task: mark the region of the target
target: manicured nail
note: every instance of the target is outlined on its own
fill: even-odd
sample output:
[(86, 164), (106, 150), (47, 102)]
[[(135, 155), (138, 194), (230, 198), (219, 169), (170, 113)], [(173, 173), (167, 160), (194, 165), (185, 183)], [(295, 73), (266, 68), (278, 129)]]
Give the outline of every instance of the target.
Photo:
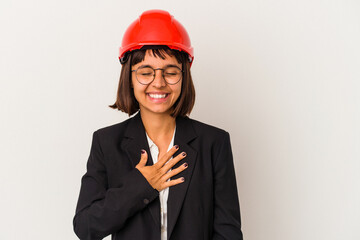
[(187, 165), (189, 164), (185, 163), (183, 164), (185, 168), (189, 166)]
[(184, 156), (186, 156), (186, 153), (184, 152), (181, 154)]
[(185, 178), (183, 177), (181, 177), (181, 181), (184, 182), (185, 180)]
[(177, 145), (173, 146), (176, 148), (174, 149), (179, 149), (179, 146)]
[(145, 150), (142, 149), (141, 152), (143, 155), (145, 152)]

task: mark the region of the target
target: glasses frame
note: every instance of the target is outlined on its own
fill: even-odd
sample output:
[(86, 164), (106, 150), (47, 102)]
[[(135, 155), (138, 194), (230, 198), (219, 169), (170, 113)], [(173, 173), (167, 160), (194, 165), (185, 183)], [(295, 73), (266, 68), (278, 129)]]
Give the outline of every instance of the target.
[[(140, 84), (144, 85), (148, 85), (152, 83), (155, 79), (156, 74), (156, 70), (161, 70), (162, 76), (166, 83), (170, 85), (174, 85), (176, 84), (182, 79), (183, 75), (182, 75), (176, 83), (171, 83), (167, 82), (165, 77), (164, 75), (164, 71), (168, 68), (173, 67), (178, 68), (183, 74), (184, 72), (185, 71), (176, 66), (170, 66), (163, 68), (157, 68), (155, 69), (150, 66), (141, 66), (134, 70), (131, 70), (131, 72), (135, 72), (136, 79)], [(138, 80), (137, 75), (137, 70), (141, 69), (143, 68), (150, 68), (154, 71), (153, 80), (146, 84), (143, 83)]]

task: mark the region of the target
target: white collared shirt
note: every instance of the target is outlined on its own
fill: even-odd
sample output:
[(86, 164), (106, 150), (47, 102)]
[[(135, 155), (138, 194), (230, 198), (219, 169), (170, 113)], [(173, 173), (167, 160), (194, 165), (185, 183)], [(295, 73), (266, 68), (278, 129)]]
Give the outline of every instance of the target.
[[(160, 206), (161, 226), (161, 240), (167, 240), (167, 203), (169, 191), (169, 188), (165, 188), (159, 192)], [(159, 150), (157, 146), (155, 144), (149, 137), (146, 132), (147, 139), (148, 141), (149, 147), (153, 161), (154, 165), (158, 160)], [(167, 151), (168, 151), (173, 147), (174, 143), (174, 138), (176, 130), (176, 125), (175, 127), (173, 135), (173, 136)], [(171, 157), (169, 160), (173, 159)], [(169, 181), (170, 179), (166, 180)], [(168, 170), (171, 171), (171, 170), (172, 169)]]

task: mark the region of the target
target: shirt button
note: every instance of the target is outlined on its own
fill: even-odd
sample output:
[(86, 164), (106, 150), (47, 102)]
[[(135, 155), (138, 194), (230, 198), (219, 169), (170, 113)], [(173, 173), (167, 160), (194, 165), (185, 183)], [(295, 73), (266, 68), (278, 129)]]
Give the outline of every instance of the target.
[(147, 204), (149, 203), (149, 200), (145, 198), (143, 201), (146, 205)]

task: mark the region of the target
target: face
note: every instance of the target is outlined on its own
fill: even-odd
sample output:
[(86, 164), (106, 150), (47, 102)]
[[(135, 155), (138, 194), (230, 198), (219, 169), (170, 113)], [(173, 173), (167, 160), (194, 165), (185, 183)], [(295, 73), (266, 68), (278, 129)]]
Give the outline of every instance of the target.
[[(139, 103), (140, 110), (142, 113), (161, 114), (170, 114), (172, 107), (179, 97), (181, 92), (182, 79), (177, 83), (173, 85), (167, 84), (162, 75), (162, 70), (156, 70), (154, 80), (150, 84), (146, 85), (141, 84), (137, 81), (135, 72), (132, 72), (132, 80), (133, 89), (135, 97)], [(165, 53), (166, 59), (162, 59), (158, 57), (153, 56), (151, 50), (147, 50), (143, 61), (132, 66), (130, 70), (135, 70), (144, 65), (148, 65), (155, 69), (158, 68), (164, 68), (169, 64), (178, 66), (182, 70), (182, 65), (178, 62), (175, 56), (170, 56)]]

